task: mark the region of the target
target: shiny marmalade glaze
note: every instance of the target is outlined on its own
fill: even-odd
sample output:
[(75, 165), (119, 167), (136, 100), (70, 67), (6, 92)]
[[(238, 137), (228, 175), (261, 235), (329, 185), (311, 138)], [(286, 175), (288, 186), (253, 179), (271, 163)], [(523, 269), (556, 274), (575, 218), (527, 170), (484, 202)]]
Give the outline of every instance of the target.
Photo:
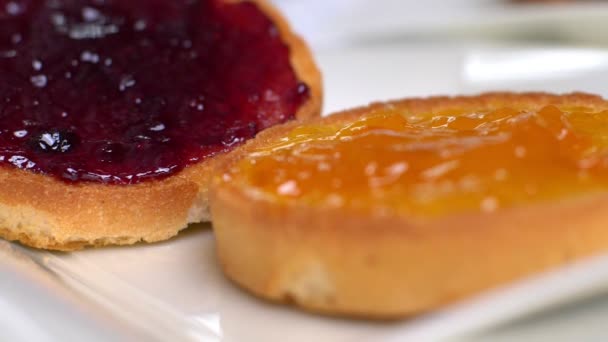
[(166, 177), (210, 156), (230, 149), (267, 127), (292, 119), (300, 106), (309, 97), (307, 86), (298, 81), (290, 63), (289, 49), (282, 40), (274, 23), (253, 3), (218, 0), (0, 0), (0, 166), (20, 168), (51, 175), (68, 182), (87, 181), (116, 184), (127, 184)]
[(255, 194), (285, 201), (367, 209), (373, 207), (393, 211), (426, 215), (465, 210), (493, 211), (500, 208), (577, 193), (586, 193), (608, 188), (608, 160), (605, 148), (608, 144), (608, 112), (589, 113), (582, 109), (567, 112), (552, 105), (536, 111), (522, 111), (509, 108), (465, 114), (449, 111), (415, 117), (406, 115), (397, 108), (386, 108), (343, 124), (307, 125), (293, 129), (286, 137), (256, 150), (251, 158), (241, 160), (224, 178), (231, 181), (243, 182), (252, 187)]

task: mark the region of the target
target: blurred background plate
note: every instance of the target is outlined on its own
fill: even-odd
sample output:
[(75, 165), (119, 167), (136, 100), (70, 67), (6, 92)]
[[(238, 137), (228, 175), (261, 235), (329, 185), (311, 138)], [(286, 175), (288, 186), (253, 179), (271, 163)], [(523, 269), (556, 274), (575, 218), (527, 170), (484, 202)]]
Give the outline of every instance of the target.
[(303, 34), (316, 50), (340, 49), (346, 46), (376, 44), (394, 40), (426, 41), (469, 40), (467, 41), (494, 40), (567, 43), (573, 45), (585, 45), (608, 46), (608, 37), (605, 33), (608, 28), (608, 2), (600, 0), (527, 0), (429, 0), (425, 1), (413, 0), (273, 0), (290, 19), (296, 29)]

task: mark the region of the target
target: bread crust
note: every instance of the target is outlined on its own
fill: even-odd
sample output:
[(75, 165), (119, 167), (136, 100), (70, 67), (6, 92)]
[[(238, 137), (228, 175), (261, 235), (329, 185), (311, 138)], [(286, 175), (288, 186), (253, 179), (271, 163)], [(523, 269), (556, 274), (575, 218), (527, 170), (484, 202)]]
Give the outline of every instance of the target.
[[(109, 245), (126, 245), (141, 242), (155, 242), (171, 238), (190, 223), (209, 220), (208, 197), (208, 187), (213, 165), (222, 159), (224, 155), (220, 154), (188, 167), (178, 174), (162, 180), (147, 181), (139, 184), (126, 186), (91, 183), (69, 184), (48, 176), (8, 167), (0, 167), (0, 237), (9, 240), (15, 240), (32, 247), (65, 251)], [(290, 48), (290, 61), (298, 78), (309, 86), (311, 97), (296, 113), (296, 119), (312, 118), (320, 115), (322, 100), (321, 76), (309, 49), (303, 40), (292, 31), (286, 19), (265, 0), (237, 0), (253, 2), (275, 23), (282, 39)]]
[[(268, 199), (256, 196), (241, 184), (222, 181), (218, 172), (211, 189), (212, 213), (219, 260), (227, 276), (235, 282), (256, 295), (273, 301), (293, 303), (301, 308), (319, 313), (379, 319), (391, 319), (409, 316), (440, 307), (486, 289), (586, 256), (608, 250), (608, 192), (502, 209), (492, 212), (471, 211), (449, 214), (437, 217), (415, 217), (383, 211), (360, 212), (344, 207), (325, 207), (296, 203), (277, 204)], [(327, 118), (310, 120), (306, 123), (325, 124), (347, 122), (378, 109), (394, 107), (403, 108), (415, 115), (455, 108), (475, 110), (497, 108), (505, 105), (532, 109), (551, 104), (564, 108), (583, 107), (598, 110), (608, 110), (608, 102), (596, 96), (579, 93), (559, 96), (542, 93), (490, 93), (477, 96), (412, 99), (376, 104), (342, 112)], [(250, 152), (284, 135), (299, 123), (290, 123), (272, 128), (232, 153), (220, 168), (225, 171)]]

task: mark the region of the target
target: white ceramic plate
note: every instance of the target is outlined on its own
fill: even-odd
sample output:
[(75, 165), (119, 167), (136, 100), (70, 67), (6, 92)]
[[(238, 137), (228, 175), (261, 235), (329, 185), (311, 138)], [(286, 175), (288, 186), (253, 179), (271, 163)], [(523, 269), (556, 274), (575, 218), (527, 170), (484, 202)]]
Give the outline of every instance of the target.
[(604, 44), (608, 43), (608, 36), (604, 33), (608, 28), (608, 2), (592, 0), (567, 1), (562, 4), (517, 4), (513, 1), (505, 0), (308, 0), (271, 0), (282, 9), (298, 32), (302, 33), (315, 49), (331, 49), (358, 44), (407, 38), (411, 40), (462, 39), (508, 39), (542, 41), (565, 41), (578, 44), (585, 43)]
[[(113, 320), (122, 322), (120, 331), (125, 334), (139, 334), (160, 340), (283, 341), (327, 341), (412, 340), (416, 341), (463, 336), (560, 303), (603, 292), (608, 284), (608, 257), (599, 257), (553, 271), (483, 295), (433, 314), (392, 323), (380, 323), (346, 320), (309, 315), (292, 309), (265, 303), (239, 290), (223, 277), (216, 262), (213, 235), (209, 226), (201, 225), (188, 229), (175, 239), (164, 243), (123, 248), (110, 248), (66, 254), (33, 251), (17, 248), (17, 252), (23, 251), (49, 270), (82, 299), (82, 303), (66, 300), (65, 307), (82, 305), (98, 313), (89, 317), (88, 321)], [(364, 104), (370, 101), (418, 95), (475, 93), (486, 90), (544, 90), (561, 92), (579, 90), (608, 95), (608, 52), (602, 50), (475, 45), (460, 46), (396, 44), (389, 46), (343, 49), (339, 51), (319, 53), (318, 60), (324, 72), (327, 95), (326, 107), (329, 111)], [(52, 297), (54, 292), (21, 289), (17, 287), (16, 292), (30, 291), (31, 296)], [(43, 328), (50, 321), (42, 319), (37, 323)], [(64, 315), (60, 309), (55, 315)]]

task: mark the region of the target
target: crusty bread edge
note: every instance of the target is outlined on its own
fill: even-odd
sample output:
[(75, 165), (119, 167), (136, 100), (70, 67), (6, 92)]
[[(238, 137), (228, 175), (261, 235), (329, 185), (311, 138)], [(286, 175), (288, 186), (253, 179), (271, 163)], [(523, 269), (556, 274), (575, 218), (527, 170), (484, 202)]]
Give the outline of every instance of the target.
[[(257, 296), (280, 302), (289, 302), (308, 310), (321, 313), (385, 319), (404, 317), (433, 309), (462, 299), (477, 292), (586, 256), (608, 250), (608, 194), (604, 193), (502, 209), (491, 213), (475, 212), (456, 213), (437, 218), (407, 217), (385, 212), (363, 213), (343, 208), (313, 207), (300, 203), (277, 204), (256, 195), (237, 181), (224, 182), (218, 172), (211, 189), (212, 211), (219, 260), (228, 277)], [(492, 93), (471, 97), (413, 99), (376, 104), (343, 112), (327, 118), (309, 120), (318, 123), (343, 123), (376, 110), (394, 107), (407, 108), (413, 114), (455, 108), (496, 108), (506, 105), (535, 108), (549, 104), (565, 107), (584, 107), (599, 110), (608, 109), (608, 103), (598, 97), (580, 93), (558, 96), (541, 93)], [(255, 149), (285, 134), (297, 124), (290, 124), (274, 127), (231, 154), (220, 168), (226, 170)]]
[[(32, 247), (65, 251), (109, 245), (127, 245), (142, 241), (153, 242), (165, 240), (174, 236), (190, 223), (210, 220), (208, 204), (208, 184), (215, 164), (225, 156), (221, 154), (187, 168), (178, 174), (167, 179), (126, 186), (112, 186), (92, 183), (68, 184), (47, 176), (7, 167), (0, 167), (0, 237), (9, 240), (15, 240)], [(296, 113), (297, 120), (320, 116), (322, 100), (322, 82), (320, 72), (316, 66), (310, 50), (303, 40), (291, 30), (286, 20), (266, 0), (241, 0), (255, 2), (277, 26), (281, 37), (290, 48), (290, 59), (297, 77), (309, 86), (311, 97)]]

